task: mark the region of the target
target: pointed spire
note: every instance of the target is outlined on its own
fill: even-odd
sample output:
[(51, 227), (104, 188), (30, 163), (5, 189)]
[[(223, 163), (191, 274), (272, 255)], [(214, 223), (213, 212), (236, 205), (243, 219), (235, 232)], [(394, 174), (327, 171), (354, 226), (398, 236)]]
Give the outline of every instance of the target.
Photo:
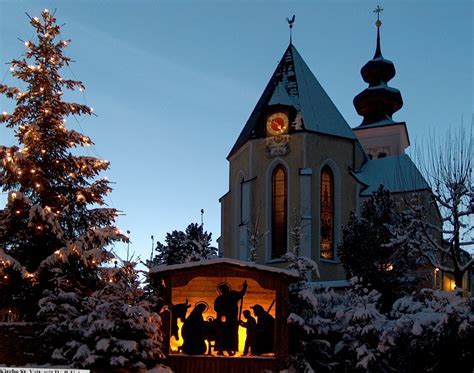
[(375, 23), (377, 29), (377, 33), (376, 50), (373, 59), (375, 59), (379, 57), (383, 57), (381, 52), (380, 41), (380, 28), (382, 24), (381, 20), (380, 19), (380, 13), (384, 10), (378, 4), (376, 8), (373, 12), (377, 14), (377, 20)]

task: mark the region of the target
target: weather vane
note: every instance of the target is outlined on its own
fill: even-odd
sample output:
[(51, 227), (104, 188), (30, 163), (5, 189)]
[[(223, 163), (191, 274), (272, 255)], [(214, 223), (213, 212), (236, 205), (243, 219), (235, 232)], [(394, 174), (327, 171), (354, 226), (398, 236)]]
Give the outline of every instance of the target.
[(293, 24), (295, 21), (295, 16), (294, 14), (290, 20), (288, 17), (286, 19), (289, 25), (290, 33), (290, 45), (292, 42), (292, 32)]
[(380, 20), (380, 14), (383, 10), (383, 8), (381, 8), (378, 4), (376, 8), (375, 8), (373, 12), (377, 14), (377, 18), (376, 25), (378, 29), (381, 26), (382, 22)]

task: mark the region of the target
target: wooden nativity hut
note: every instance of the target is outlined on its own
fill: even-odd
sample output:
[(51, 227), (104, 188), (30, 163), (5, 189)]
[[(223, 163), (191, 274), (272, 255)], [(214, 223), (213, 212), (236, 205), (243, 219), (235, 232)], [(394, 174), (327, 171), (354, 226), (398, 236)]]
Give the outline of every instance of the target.
[(164, 313), (163, 320), (165, 353), (167, 357), (167, 364), (176, 372), (194, 372), (217, 373), (279, 371), (283, 369), (288, 355), (289, 332), (287, 323), (288, 313), (288, 285), (297, 279), (297, 274), (293, 271), (265, 266), (233, 259), (219, 258), (215, 259), (177, 265), (157, 266), (151, 270), (151, 275), (163, 281), (165, 286), (164, 301), (169, 307), (169, 312)]

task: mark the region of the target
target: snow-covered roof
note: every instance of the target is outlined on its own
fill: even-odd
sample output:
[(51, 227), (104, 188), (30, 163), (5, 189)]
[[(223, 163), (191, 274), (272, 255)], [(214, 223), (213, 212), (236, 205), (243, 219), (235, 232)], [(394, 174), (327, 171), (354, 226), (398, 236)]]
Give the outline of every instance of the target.
[(257, 127), (262, 121), (261, 115), (268, 105), (282, 104), (291, 105), (301, 112), (304, 124), (304, 129), (311, 131), (355, 140), (357, 139), (349, 126), (294, 46), (290, 44), (281, 59), (276, 69), (231, 151), (229, 157), (258, 132)]
[(430, 189), (428, 184), (416, 166), (407, 154), (393, 156), (371, 160), (366, 162), (360, 171), (354, 173), (354, 176), (363, 184), (367, 186), (361, 193), (361, 196), (369, 196), (382, 185), (392, 193), (397, 193), (424, 190)]
[(204, 260), (193, 262), (189, 262), (181, 264), (169, 265), (162, 265), (153, 267), (150, 269), (150, 273), (156, 273), (167, 272), (182, 269), (201, 267), (213, 265), (225, 264), (229, 264), (235, 266), (246, 268), (251, 268), (267, 272), (276, 273), (282, 274), (291, 277), (298, 277), (297, 271), (273, 267), (265, 265), (262, 265), (230, 258), (218, 258), (214, 259)]

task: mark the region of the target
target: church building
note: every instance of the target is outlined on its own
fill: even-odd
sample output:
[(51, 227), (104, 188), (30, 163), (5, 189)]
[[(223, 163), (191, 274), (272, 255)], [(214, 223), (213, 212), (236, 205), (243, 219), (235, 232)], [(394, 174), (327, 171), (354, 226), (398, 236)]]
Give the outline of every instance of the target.
[(346, 277), (336, 249), (342, 238), (342, 226), (347, 223), (351, 212), (358, 212), (364, 199), (382, 185), (394, 195), (415, 192), (429, 196), (429, 186), (405, 151), (410, 144), (406, 123), (393, 120), (392, 115), (402, 107), (403, 103), (399, 90), (389, 86), (388, 82), (395, 76), (394, 64), (382, 56), (380, 34), (381, 23), (378, 19), (375, 56), (362, 67), (361, 74), (368, 87), (354, 98), (354, 107), (364, 120), (357, 127), (351, 128), (336, 107), (291, 41), (229, 154), (229, 190), (221, 199), (221, 235), (218, 247), (225, 257), (248, 261), (251, 254), (250, 247), (256, 243), (256, 263), (277, 266), (287, 265), (282, 257), (292, 245), (291, 228), (297, 225), (301, 228), (300, 255), (310, 257), (318, 263), (321, 277), (318, 281), (338, 286), (344, 284)]

